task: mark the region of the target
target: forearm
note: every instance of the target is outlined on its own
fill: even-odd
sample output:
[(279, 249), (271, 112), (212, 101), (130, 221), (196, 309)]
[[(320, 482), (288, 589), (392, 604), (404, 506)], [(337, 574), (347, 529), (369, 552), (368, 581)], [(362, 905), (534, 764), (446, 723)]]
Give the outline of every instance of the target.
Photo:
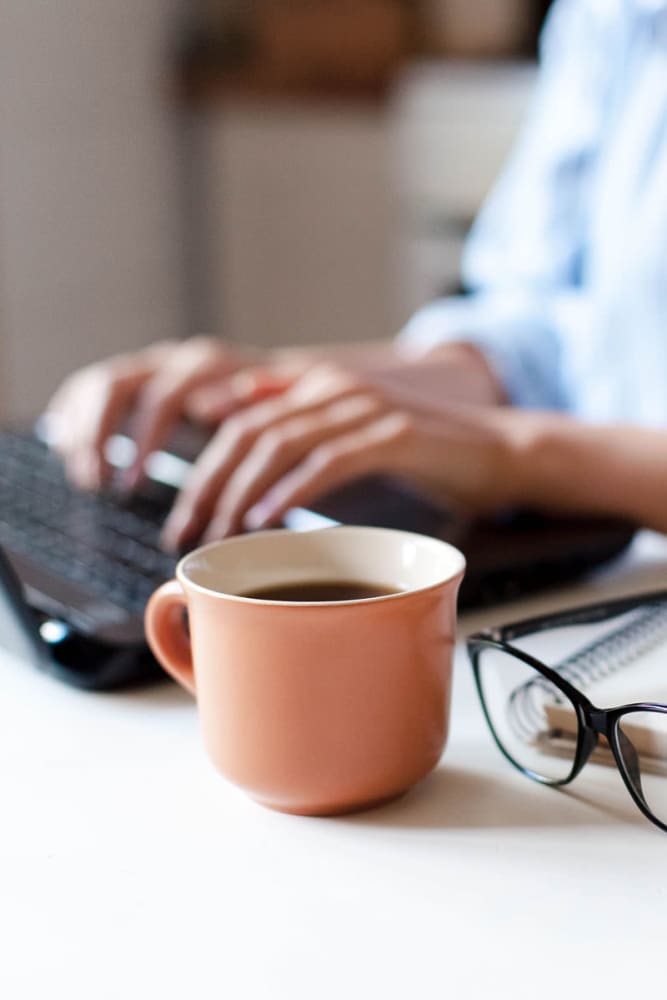
[(333, 361), (343, 364), (353, 361), (383, 365), (392, 365), (397, 357), (393, 338), (367, 341), (345, 342), (333, 344), (325, 343), (282, 347), (269, 351), (269, 357), (275, 364), (309, 364), (315, 362)]
[(667, 431), (627, 426), (591, 426), (559, 414), (507, 411), (511, 461), (514, 472), (516, 501), (520, 504), (555, 512), (586, 512), (621, 516), (662, 532), (667, 532)]
[(464, 402), (479, 405), (496, 405), (506, 401), (503, 389), (481, 351), (466, 342), (453, 342), (441, 345), (415, 359), (407, 356), (404, 347), (394, 339), (388, 340), (280, 349), (270, 353), (271, 363), (283, 368), (300, 370), (318, 362), (330, 361), (351, 368), (370, 380), (379, 383), (396, 397), (411, 398), (436, 408), (438, 403)]

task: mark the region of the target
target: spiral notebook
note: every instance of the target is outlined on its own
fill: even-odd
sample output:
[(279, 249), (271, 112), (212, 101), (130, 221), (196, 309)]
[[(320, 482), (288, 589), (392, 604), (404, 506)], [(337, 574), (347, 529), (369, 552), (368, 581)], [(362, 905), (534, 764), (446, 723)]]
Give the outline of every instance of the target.
[[(607, 622), (600, 634), (553, 665), (556, 671), (585, 693), (598, 708), (609, 708), (637, 702), (653, 702), (667, 704), (667, 604), (644, 606), (622, 616), (622, 622), (611, 627)], [(624, 733), (630, 738), (646, 769), (658, 774), (667, 774), (667, 716), (645, 713), (625, 719), (623, 725)], [(577, 733), (576, 717), (567, 704), (554, 698), (545, 702), (543, 708), (546, 718), (546, 727), (535, 737), (542, 751), (571, 756)], [(611, 752), (606, 744), (601, 742), (594, 751), (591, 759), (600, 763), (613, 764)]]

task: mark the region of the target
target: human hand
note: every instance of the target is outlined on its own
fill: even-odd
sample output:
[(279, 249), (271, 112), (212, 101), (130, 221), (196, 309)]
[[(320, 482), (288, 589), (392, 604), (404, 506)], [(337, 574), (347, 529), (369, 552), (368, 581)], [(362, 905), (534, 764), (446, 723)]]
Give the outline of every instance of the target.
[(513, 478), (510, 469), (512, 411), (498, 407), (440, 407), (437, 412), (421, 408), (419, 402), (393, 393), (390, 386), (366, 381), (345, 368), (327, 364), (310, 368), (281, 394), (230, 416), (201, 454), (166, 523), (162, 539), (168, 548), (178, 548), (201, 536), (205, 542), (232, 534), (245, 527), (260, 528), (276, 524), (291, 506), (304, 505), (351, 480), (369, 474), (385, 473), (400, 475), (435, 497), (476, 510), (490, 509), (510, 501)]
[(109, 470), (105, 455), (105, 444), (125, 419), (129, 419), (130, 432), (136, 443), (136, 456), (127, 476), (127, 487), (132, 488), (141, 476), (145, 460), (166, 438), (179, 417), (189, 412), (188, 403), (195, 391), (215, 387), (215, 395), (209, 398), (208, 412), (218, 420), (235, 405), (228, 377), (245, 361), (215, 338), (198, 337), (179, 342), (160, 342), (140, 351), (121, 355), (92, 364), (70, 375), (62, 384), (47, 407), (47, 417), (55, 427), (54, 447), (63, 457), (69, 478), (82, 489), (100, 489), (108, 476)]

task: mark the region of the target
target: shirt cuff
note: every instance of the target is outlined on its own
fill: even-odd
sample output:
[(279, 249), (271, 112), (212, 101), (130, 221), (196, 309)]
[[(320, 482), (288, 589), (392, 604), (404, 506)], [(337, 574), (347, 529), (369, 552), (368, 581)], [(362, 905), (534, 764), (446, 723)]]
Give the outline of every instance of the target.
[(399, 351), (407, 358), (418, 358), (443, 343), (461, 342), (471, 344), (481, 351), (513, 405), (529, 408), (566, 409), (567, 402), (560, 376), (560, 347), (554, 332), (545, 323), (539, 309), (522, 298), (502, 298), (471, 295), (467, 297), (453, 297), (433, 302), (419, 310), (399, 333), (397, 340)]

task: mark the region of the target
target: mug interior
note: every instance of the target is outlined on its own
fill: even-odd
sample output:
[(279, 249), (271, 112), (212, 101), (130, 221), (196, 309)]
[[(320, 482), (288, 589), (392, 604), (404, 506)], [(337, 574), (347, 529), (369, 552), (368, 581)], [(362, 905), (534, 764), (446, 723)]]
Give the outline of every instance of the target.
[[(278, 530), (237, 537), (208, 545), (189, 554), (179, 563), (178, 574), (182, 581), (209, 592), (239, 596), (272, 586), (322, 582), (352, 582), (382, 585), (400, 591), (413, 591), (438, 585), (463, 572), (466, 564), (463, 555), (448, 543), (417, 534), (390, 529), (341, 526), (304, 532)], [(379, 596), (370, 600), (388, 599)]]

